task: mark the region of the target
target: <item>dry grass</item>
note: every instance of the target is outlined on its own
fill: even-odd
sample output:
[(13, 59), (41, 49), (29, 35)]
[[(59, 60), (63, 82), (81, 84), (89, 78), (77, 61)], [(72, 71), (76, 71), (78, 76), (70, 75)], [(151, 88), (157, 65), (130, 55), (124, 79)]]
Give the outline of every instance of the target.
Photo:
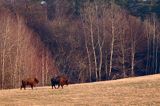
[(27, 90), (14, 89), (8, 90), (1, 90), (0, 93), (0, 105), (11, 106), (33, 106), (31, 105), (37, 106), (41, 105), (42, 106), (131, 106), (129, 105), (136, 106), (160, 106), (160, 75), (151, 75), (153, 76), (149, 76), (134, 78), (130, 78), (118, 80), (91, 83), (79, 84), (69, 85), (67, 88), (65, 85), (64, 89), (53, 89), (52, 91), (51, 87), (38, 87), (33, 90), (32, 91), (29, 87)]

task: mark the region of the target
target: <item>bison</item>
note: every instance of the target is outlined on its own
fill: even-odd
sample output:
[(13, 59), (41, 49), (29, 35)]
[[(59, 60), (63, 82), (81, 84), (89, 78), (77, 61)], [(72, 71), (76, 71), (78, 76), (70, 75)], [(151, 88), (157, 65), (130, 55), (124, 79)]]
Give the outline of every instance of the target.
[[(53, 90), (53, 85), (55, 89), (57, 89), (61, 86), (63, 90), (63, 86), (65, 85), (68, 85), (68, 78), (65, 76), (57, 76), (52, 78), (51, 77), (51, 82), (52, 88)], [(56, 88), (56, 85), (58, 85), (58, 88)]]
[(27, 79), (23, 79), (22, 81), (21, 90), (23, 87), (25, 91), (26, 87), (27, 86), (31, 86), (32, 90), (34, 88), (32, 87), (39, 83), (39, 80), (36, 78), (29, 78)]

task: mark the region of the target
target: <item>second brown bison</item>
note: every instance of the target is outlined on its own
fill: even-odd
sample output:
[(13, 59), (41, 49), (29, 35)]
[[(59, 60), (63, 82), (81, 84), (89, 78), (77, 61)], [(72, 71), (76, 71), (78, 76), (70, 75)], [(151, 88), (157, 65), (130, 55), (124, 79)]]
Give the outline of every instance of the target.
[(33, 89), (34, 86), (39, 83), (39, 80), (36, 78), (27, 78), (29, 79), (24, 79), (22, 80), (21, 89), (23, 88), (26, 89), (26, 86), (29, 86)]
[[(68, 78), (65, 76), (58, 76), (51, 78), (51, 85), (53, 90), (53, 85), (55, 89), (58, 89), (61, 85), (62, 89), (64, 85), (68, 85)], [(58, 85), (58, 88), (56, 88), (56, 85)]]

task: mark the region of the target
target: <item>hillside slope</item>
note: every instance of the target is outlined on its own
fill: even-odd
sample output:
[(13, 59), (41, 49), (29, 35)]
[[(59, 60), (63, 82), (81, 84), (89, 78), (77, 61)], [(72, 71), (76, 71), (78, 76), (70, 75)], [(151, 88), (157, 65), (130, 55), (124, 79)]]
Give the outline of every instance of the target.
[(98, 106), (98, 105), (102, 106), (107, 105), (127, 105), (125, 106), (132, 105), (152, 105), (156, 106), (160, 105), (160, 74), (156, 75), (154, 75), (142, 77), (132, 78), (123, 79), (111, 81), (98, 82), (92, 83), (79, 84), (69, 85), (67, 88), (65, 85), (64, 89), (53, 89), (52, 91), (51, 87), (38, 87), (33, 90), (29, 88), (26, 90), (13, 89), (9, 90), (1, 90), (0, 93), (0, 104), (3, 105), (13, 105), (17, 106), (40, 105), (54, 106), (65, 105), (69, 106), (74, 105), (74, 106), (87, 105)]

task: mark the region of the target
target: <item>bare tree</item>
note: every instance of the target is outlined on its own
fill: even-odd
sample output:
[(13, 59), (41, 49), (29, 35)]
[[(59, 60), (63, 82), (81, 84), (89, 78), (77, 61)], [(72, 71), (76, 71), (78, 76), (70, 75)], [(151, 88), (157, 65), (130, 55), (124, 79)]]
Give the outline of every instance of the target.
[(90, 83), (91, 81), (92, 73), (92, 69), (91, 66), (92, 68), (91, 63), (91, 59), (90, 55), (91, 55), (89, 50), (88, 43), (87, 35), (85, 26), (83, 21), (85, 21), (83, 18), (83, 16), (81, 16), (82, 25), (84, 33), (85, 38), (84, 36), (85, 42), (85, 46), (87, 54), (88, 64), (89, 78)]
[(5, 82), (4, 83), (5, 75), (5, 68), (6, 58), (7, 44), (7, 40), (9, 36), (8, 37), (9, 30), (10, 32), (9, 26), (9, 22), (10, 24), (11, 18), (9, 17), (7, 17), (5, 23), (4, 21), (5, 25), (5, 31), (3, 37), (3, 43), (2, 56), (2, 88), (4, 88), (4, 84)]
[(110, 58), (109, 71), (109, 78), (111, 76), (112, 68), (113, 63), (112, 65), (113, 59), (113, 52), (114, 48), (115, 36), (115, 15), (114, 8), (114, 4), (112, 1), (111, 8), (111, 32), (112, 38), (111, 43), (110, 54)]

